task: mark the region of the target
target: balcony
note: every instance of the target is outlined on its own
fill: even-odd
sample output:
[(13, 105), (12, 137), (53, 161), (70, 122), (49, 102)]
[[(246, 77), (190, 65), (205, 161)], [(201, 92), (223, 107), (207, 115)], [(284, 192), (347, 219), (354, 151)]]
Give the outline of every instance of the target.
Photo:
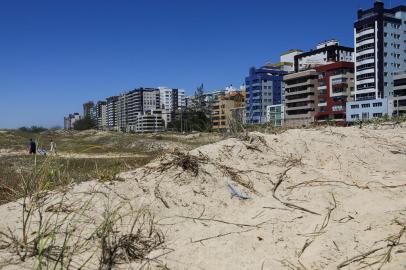
[(314, 87), (308, 87), (307, 89), (299, 91), (289, 92), (288, 93), (289, 89), (286, 89), (285, 93), (285, 97), (292, 96), (292, 95), (309, 94), (314, 93)]
[(315, 107), (313, 103), (308, 104), (303, 106), (291, 107), (287, 107), (284, 109), (288, 112), (291, 111), (302, 110), (311, 109), (315, 109)]
[(290, 99), (285, 99), (285, 104), (290, 104), (299, 102), (303, 102), (310, 101), (314, 100), (314, 97), (313, 96), (309, 96), (304, 98), (293, 99), (289, 100)]

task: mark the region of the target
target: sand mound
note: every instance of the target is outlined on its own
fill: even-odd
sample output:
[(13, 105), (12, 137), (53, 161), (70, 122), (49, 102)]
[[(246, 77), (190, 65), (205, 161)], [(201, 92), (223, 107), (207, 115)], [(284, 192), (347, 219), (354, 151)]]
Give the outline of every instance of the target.
[[(147, 209), (153, 218), (154, 230), (158, 231), (150, 242), (159, 244), (142, 256), (132, 260), (120, 253), (124, 259), (113, 268), (152, 269), (375, 269), (405, 269), (406, 253), (406, 127), (374, 127), (333, 128), (290, 130), (278, 135), (267, 135), (255, 133), (198, 148), (188, 153), (176, 151), (138, 170), (120, 174), (121, 182), (104, 184), (94, 181), (75, 186), (63, 195), (63, 205), (82, 209), (81, 216), (76, 222), (80, 228), (71, 240), (87, 239), (91, 246), (73, 258), (75, 267), (91, 256), (90, 263), (84, 268), (97, 269), (103, 253), (99, 252), (105, 242), (98, 240), (95, 233), (105, 220), (106, 208), (122, 213), (135, 213)], [(4, 231), (8, 226), (12, 232), (21, 230), (20, 203), (12, 203), (0, 207), (0, 216), (4, 222), (0, 226)], [(22, 263), (9, 247), (1, 251), (0, 260), (12, 262), (6, 269), (18, 269), (32, 267), (36, 260), (33, 256)], [(61, 193), (48, 194), (43, 201), (46, 208), (51, 206), (62, 197)], [(131, 225), (128, 220), (117, 225), (116, 231), (125, 232)], [(86, 207), (80, 206), (86, 201)]]

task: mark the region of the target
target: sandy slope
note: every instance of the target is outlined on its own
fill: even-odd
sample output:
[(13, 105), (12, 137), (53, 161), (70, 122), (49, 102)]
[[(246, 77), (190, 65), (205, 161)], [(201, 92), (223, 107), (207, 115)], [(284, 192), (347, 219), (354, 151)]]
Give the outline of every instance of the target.
[[(370, 127), (362, 128), (333, 128), (290, 130), (278, 135), (251, 134), (245, 139), (230, 139), (211, 145), (201, 147), (190, 152), (199, 162), (198, 175), (172, 164), (178, 157), (169, 155), (135, 171), (121, 174), (123, 181), (112, 184), (101, 184), (94, 181), (81, 184), (72, 188), (67, 195), (66, 204), (78, 203), (92, 198), (91, 207), (85, 212), (91, 217), (81, 231), (82, 238), (86, 238), (100, 222), (104, 205), (119, 205), (121, 212), (131, 209), (149, 208), (155, 214), (158, 225), (165, 235), (167, 249), (154, 252), (150, 255), (170, 269), (323, 269), (406, 269), (406, 236), (404, 232), (406, 224), (406, 127)], [(18, 203), (12, 203), (0, 207), (1, 229), (10, 226), (13, 230), (20, 227)], [(30, 268), (35, 260), (30, 259), (23, 263), (6, 267), (6, 269)], [(245, 201), (231, 196), (228, 183), (240, 194), (251, 198)], [(123, 269), (140, 269), (141, 261), (118, 266)], [(0, 261), (13, 258), (8, 250), (0, 252)], [(54, 202), (60, 195), (56, 193), (48, 196), (48, 204)], [(88, 268), (97, 269), (97, 255)], [(87, 255), (83, 253), (75, 260), (80, 261)], [(152, 264), (152, 269), (161, 269), (156, 265)], [(119, 229), (126, 230), (124, 225)]]

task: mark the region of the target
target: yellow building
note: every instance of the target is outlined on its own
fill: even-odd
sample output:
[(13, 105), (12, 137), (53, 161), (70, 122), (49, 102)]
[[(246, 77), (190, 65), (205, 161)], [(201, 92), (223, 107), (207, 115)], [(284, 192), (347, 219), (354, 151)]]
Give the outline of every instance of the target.
[(212, 112), (212, 129), (218, 131), (225, 131), (229, 130), (231, 122), (240, 120), (236, 118), (235, 113), (233, 113), (234, 109), (238, 108), (245, 107), (245, 101), (246, 91), (230, 91), (225, 95), (220, 97), (213, 103)]

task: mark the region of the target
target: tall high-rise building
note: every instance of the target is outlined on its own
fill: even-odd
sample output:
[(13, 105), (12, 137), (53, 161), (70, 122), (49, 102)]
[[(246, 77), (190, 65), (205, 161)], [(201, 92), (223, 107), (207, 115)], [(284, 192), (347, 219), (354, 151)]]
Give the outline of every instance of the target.
[(394, 105), (393, 114), (396, 115), (405, 115), (406, 113), (406, 73), (402, 73), (397, 75), (394, 77), (394, 91), (393, 89), (394, 95)]
[(105, 101), (98, 101), (96, 105), (96, 113), (97, 123), (97, 127), (99, 130), (103, 130), (106, 129), (107, 125), (107, 102)]
[(160, 106), (160, 93), (159, 89), (155, 88), (138, 88), (133, 90), (126, 93), (127, 119), (127, 123), (125, 127), (125, 131), (132, 131), (139, 132), (140, 129), (138, 124), (141, 118), (140, 117), (146, 114), (151, 115), (155, 114), (155, 112), (159, 114), (158, 118), (161, 117)]
[(106, 105), (107, 125), (107, 129), (110, 130), (118, 130), (118, 124), (117, 119), (118, 119), (117, 115), (118, 111), (118, 101), (119, 97), (117, 96), (113, 96), (106, 99)]
[(93, 101), (89, 101), (83, 104), (83, 117), (89, 117), (93, 119), (95, 119), (95, 113), (94, 115), (95, 109), (95, 105)]
[[(358, 19), (354, 25), (355, 61), (355, 90), (353, 94), (355, 101), (346, 105), (352, 121), (359, 120), (367, 120), (371, 118), (386, 114), (392, 115), (393, 105), (394, 76), (398, 73), (406, 71), (406, 6), (402, 6), (386, 9), (383, 2), (379, 1), (375, 1), (373, 8), (365, 10), (358, 10)], [(381, 104), (378, 108), (375, 104)]]
[(165, 125), (166, 128), (175, 118), (177, 109), (178, 110), (186, 107), (186, 101), (185, 92), (183, 89), (179, 89), (164, 87), (158, 87), (160, 94), (160, 104), (162, 112), (162, 117), (164, 121)]
[(314, 121), (316, 105), (316, 90), (318, 83), (319, 73), (314, 69), (307, 70), (289, 74), (284, 77), (285, 88), (284, 115), (284, 123), (288, 126), (297, 126), (309, 124)]
[(393, 94), (393, 77), (397, 73), (406, 71), (406, 6), (401, 6), (389, 9), (385, 9), (383, 2), (376, 1), (373, 8), (366, 10), (358, 10), (358, 19), (354, 25), (354, 36), (356, 60), (355, 73), (356, 71), (356, 79), (355, 96), (356, 100), (374, 99), (388, 97)]
[(74, 113), (72, 114), (67, 115), (69, 116), (64, 117), (64, 129), (66, 130), (70, 130), (74, 129), (74, 127), (75, 123), (81, 119), (81, 117), (79, 113)]
[(245, 78), (246, 92), (246, 103), (245, 118), (247, 124), (263, 124), (267, 122), (267, 107), (271, 105), (282, 104), (283, 88), (283, 76), (289, 73), (279, 68), (265, 66), (258, 69), (254, 67), (250, 69), (249, 76)]

